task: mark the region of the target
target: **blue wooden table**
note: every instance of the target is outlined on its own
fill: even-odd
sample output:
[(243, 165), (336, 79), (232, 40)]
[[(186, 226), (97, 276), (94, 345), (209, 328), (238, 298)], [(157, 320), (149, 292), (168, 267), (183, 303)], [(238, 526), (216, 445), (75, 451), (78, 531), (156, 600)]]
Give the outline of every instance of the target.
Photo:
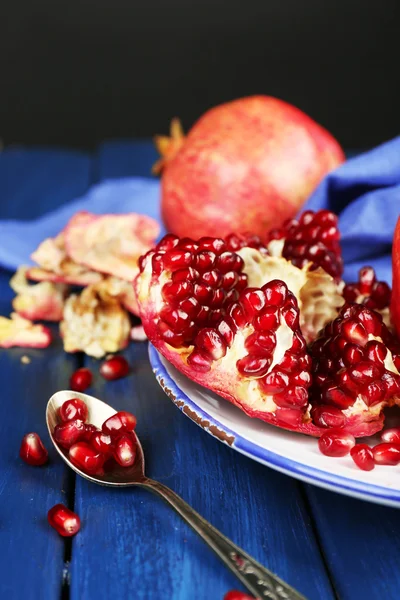
[[(106, 382), (97, 375), (99, 365), (82, 355), (67, 356), (58, 340), (48, 350), (0, 349), (0, 600), (107, 600), (114, 599), (161, 600), (222, 600), (225, 591), (241, 586), (199, 539), (162, 501), (142, 490), (119, 491), (96, 487), (67, 469), (50, 449), (50, 466), (37, 469), (23, 464), (18, 457), (20, 440), (27, 431), (37, 431), (49, 445), (44, 419), (45, 402), (57, 390), (68, 387), (69, 376), (78, 366), (87, 365), (96, 373), (91, 392), (119, 409), (131, 410), (138, 416), (138, 429), (146, 455), (149, 475), (170, 486), (215, 526), (311, 600), (398, 600), (400, 596), (400, 511), (364, 503), (302, 484), (258, 464), (224, 446), (182, 415), (162, 392), (151, 373), (145, 343), (133, 343), (125, 353), (133, 368), (132, 374), (122, 381)], [(42, 149), (8, 149), (0, 154), (0, 218), (32, 218), (83, 194), (92, 184), (106, 179), (148, 174), (156, 155), (149, 142), (117, 142), (104, 144), (94, 154)], [(72, 540), (61, 539), (46, 523), (47, 509), (61, 501), (81, 515), (82, 531)], [(9, 315), (12, 293), (8, 286), (10, 274), (0, 270), (0, 314)], [(32, 359), (28, 365), (20, 361), (25, 353)]]

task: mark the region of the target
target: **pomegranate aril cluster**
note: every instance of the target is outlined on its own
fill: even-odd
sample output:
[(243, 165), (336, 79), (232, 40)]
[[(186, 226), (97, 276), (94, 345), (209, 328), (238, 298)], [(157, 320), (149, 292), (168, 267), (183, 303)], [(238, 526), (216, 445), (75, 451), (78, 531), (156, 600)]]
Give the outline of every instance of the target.
[(378, 310), (382, 310), (389, 307), (391, 299), (391, 289), (386, 282), (377, 281), (375, 273), (373, 268), (368, 266), (363, 268), (359, 271), (359, 282), (348, 284), (343, 288), (343, 297), (348, 302), (356, 302), (362, 304), (370, 309)]
[(283, 223), (282, 228), (270, 230), (267, 242), (274, 240), (285, 239), (282, 252), (282, 256), (301, 269), (308, 262), (313, 262), (313, 269), (321, 267), (336, 280), (340, 280), (343, 270), (343, 264), (340, 245), (340, 233), (338, 227), (338, 217), (329, 210), (321, 210), (316, 212), (306, 211), (297, 219), (292, 219)]
[(391, 365), (400, 370), (400, 349), (398, 344), (382, 321), (381, 315), (359, 304), (347, 304), (342, 309), (337, 318), (325, 327), (311, 348), (313, 359), (313, 385), (311, 391), (314, 406), (312, 414), (315, 423), (320, 426), (342, 426), (339, 412), (351, 408), (358, 399), (368, 407), (387, 401), (400, 393), (400, 377), (396, 371), (389, 369)]
[(117, 412), (104, 422), (100, 431), (92, 424), (84, 422), (88, 419), (88, 412), (86, 404), (80, 398), (74, 398), (64, 402), (57, 413), (61, 422), (56, 425), (53, 432), (54, 438), (61, 447), (68, 451), (69, 458), (76, 467), (90, 475), (100, 476), (104, 474), (105, 462), (110, 469), (116, 463), (122, 467), (133, 466), (136, 456), (136, 438), (133, 432), (136, 425), (136, 418), (132, 414), (125, 411)]
[(224, 313), (224, 306), (237, 300), (240, 292), (247, 286), (247, 277), (242, 271), (244, 264), (243, 259), (237, 254), (229, 250), (229, 246), (223, 239), (207, 237), (194, 241), (188, 238), (180, 239), (172, 235), (166, 235), (151, 253), (145, 256), (140, 264), (143, 270), (146, 257), (151, 261), (153, 278), (157, 280), (161, 274), (168, 273), (169, 279), (162, 286), (161, 293), (164, 304), (160, 311), (157, 326), (160, 337), (174, 348), (191, 344), (199, 329), (216, 323)]

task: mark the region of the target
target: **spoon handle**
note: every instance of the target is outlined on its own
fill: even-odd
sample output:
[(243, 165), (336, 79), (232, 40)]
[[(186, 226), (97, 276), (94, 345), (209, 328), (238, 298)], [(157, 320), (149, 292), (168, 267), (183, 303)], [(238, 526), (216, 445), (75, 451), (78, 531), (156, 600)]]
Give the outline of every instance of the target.
[(280, 600), (306, 600), (305, 597), (264, 567), (221, 533), (202, 517), (172, 490), (160, 483), (146, 478), (142, 486), (159, 495), (189, 524), (223, 561), (257, 599)]

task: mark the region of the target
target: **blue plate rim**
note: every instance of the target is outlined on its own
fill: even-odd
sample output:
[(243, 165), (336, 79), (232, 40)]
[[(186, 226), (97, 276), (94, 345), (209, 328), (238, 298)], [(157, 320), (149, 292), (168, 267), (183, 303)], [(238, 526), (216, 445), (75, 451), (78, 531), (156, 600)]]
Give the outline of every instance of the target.
[[(210, 415), (201, 408), (185, 393), (179, 387), (167, 371), (161, 360), (161, 356), (153, 345), (149, 342), (149, 358), (152, 369), (158, 382), (182, 413), (185, 406), (194, 411), (200, 418), (209, 422), (207, 429), (194, 420), (202, 429), (206, 429), (208, 433), (220, 441), (224, 441), (209, 430), (213, 426), (228, 436), (233, 437), (233, 441), (230, 445), (240, 452), (264, 464), (294, 477), (302, 479), (312, 484), (330, 489), (337, 492), (355, 496), (394, 506), (400, 507), (400, 491), (394, 491), (387, 488), (354, 480), (338, 475), (328, 473), (281, 456), (254, 443), (244, 438)], [(169, 396), (167, 389), (174, 397)]]

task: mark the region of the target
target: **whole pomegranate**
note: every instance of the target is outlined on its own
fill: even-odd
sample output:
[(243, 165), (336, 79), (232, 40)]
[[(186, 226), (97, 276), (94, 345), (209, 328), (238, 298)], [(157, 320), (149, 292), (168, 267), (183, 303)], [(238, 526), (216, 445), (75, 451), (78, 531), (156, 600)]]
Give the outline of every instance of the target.
[(204, 114), (185, 138), (177, 121), (172, 121), (171, 138), (157, 136), (156, 143), (162, 157), (155, 165), (154, 172), (162, 172), (162, 217), (168, 230), (179, 236), (189, 235), (194, 238), (206, 235), (225, 236), (233, 231), (239, 233), (250, 231), (255, 234), (262, 235), (288, 218), (292, 218), (325, 175), (344, 161), (344, 154), (337, 141), (328, 132), (297, 108), (276, 98), (265, 96), (251, 96), (214, 107)]

